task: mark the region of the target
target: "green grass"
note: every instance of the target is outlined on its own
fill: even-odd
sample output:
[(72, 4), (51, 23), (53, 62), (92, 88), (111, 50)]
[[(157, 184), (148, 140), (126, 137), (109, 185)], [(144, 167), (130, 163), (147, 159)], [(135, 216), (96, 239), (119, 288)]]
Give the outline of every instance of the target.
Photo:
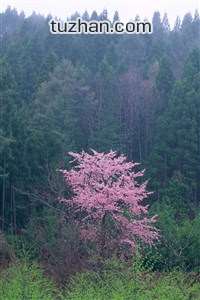
[(54, 285), (51, 281), (44, 276), (42, 270), (35, 264), (30, 264), (26, 262), (22, 263), (9, 268), (5, 271), (0, 274), (0, 300), (56, 300), (55, 295), (59, 294)]
[(72, 283), (65, 299), (74, 300), (124, 300), (156, 300), (154, 299), (163, 300), (179, 300), (200, 299), (200, 284), (191, 284), (191, 281), (186, 278), (186, 275), (178, 272), (174, 272), (170, 274), (160, 275), (158, 279), (155, 274), (138, 274), (129, 278), (125, 275), (121, 275), (105, 274), (102, 279), (96, 275), (91, 273), (77, 276)]
[(76, 275), (66, 287), (64, 290), (56, 288), (54, 283), (45, 276), (40, 268), (36, 264), (24, 263), (13, 266), (1, 273), (0, 282), (0, 300), (108, 300), (183, 300), (200, 300), (200, 283), (195, 283), (191, 275), (178, 272), (173, 272), (161, 274), (143, 272), (133, 269), (115, 269), (115, 267), (105, 270), (100, 274), (91, 272), (83, 273)]

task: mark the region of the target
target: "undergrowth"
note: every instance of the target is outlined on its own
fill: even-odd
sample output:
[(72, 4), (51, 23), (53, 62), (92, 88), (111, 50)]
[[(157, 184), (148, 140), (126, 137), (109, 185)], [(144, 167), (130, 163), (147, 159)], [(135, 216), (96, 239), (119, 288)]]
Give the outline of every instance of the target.
[(126, 268), (121, 264), (116, 261), (109, 261), (100, 272), (90, 272), (80, 273), (75, 276), (66, 284), (65, 288), (59, 288), (48, 278), (37, 264), (22, 261), (22, 262), (12, 266), (2, 272), (0, 279), (0, 300), (107, 300), (152, 300), (156, 299), (161, 300), (200, 300), (200, 283), (192, 275), (177, 271), (173, 271), (166, 273), (159, 273), (143, 270), (138, 262)]

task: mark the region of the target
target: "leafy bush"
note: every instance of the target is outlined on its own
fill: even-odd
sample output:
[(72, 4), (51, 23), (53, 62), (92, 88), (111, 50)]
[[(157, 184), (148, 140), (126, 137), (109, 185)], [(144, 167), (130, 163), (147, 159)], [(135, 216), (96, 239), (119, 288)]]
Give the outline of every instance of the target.
[(158, 225), (161, 231), (161, 237), (160, 241), (156, 246), (156, 248), (148, 249), (146, 251), (146, 261), (151, 261), (154, 265), (154, 269), (161, 270), (169, 270), (175, 268), (175, 267), (183, 270), (192, 271), (198, 271), (200, 267), (200, 251), (199, 253), (200, 245), (200, 214), (198, 214), (192, 219), (190, 219), (186, 216), (182, 215), (181, 219), (178, 220), (176, 214), (176, 210), (170, 205), (166, 203), (161, 203), (153, 210), (157, 212), (159, 216)]
[(81, 268), (81, 255), (84, 249), (80, 249), (80, 241), (78, 231), (75, 225), (69, 222), (58, 213), (50, 209), (45, 209), (40, 217), (38, 216), (31, 219), (27, 227), (25, 235), (25, 243), (27, 247), (27, 251), (30, 251), (32, 248), (31, 252), (35, 259), (39, 260), (43, 265), (49, 274), (51, 274), (56, 280), (60, 282), (64, 282), (69, 275), (73, 274), (76, 270)]

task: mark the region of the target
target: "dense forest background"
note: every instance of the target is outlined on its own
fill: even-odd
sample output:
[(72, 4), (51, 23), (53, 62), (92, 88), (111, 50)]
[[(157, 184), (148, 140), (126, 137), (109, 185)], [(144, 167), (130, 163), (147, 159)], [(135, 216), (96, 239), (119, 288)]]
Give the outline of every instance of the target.
[[(200, 264), (200, 70), (200, 19), (197, 11), (192, 15), (188, 12), (181, 21), (179, 16), (171, 29), (166, 13), (161, 19), (160, 12), (155, 12), (152, 20), (154, 32), (150, 35), (50, 35), (48, 23), (52, 16), (44, 17), (35, 13), (28, 17), (14, 9), (9, 8), (0, 15), (1, 30), (0, 35), (0, 209), (0, 221), (1, 231), (7, 235), (8, 239), (22, 241), (26, 248), (32, 246), (32, 256), (39, 257), (51, 272), (62, 278), (65, 274), (79, 269), (90, 250), (81, 244), (73, 224), (73, 216), (68, 208), (57, 202), (58, 197), (68, 192), (57, 170), (68, 165), (67, 151), (95, 150), (107, 152), (111, 149), (127, 155), (129, 159), (141, 163), (141, 169), (146, 168), (146, 177), (149, 181), (148, 189), (154, 191), (149, 200), (151, 213), (159, 216), (157, 225), (161, 233), (161, 239), (154, 248), (143, 250), (146, 262), (151, 262), (155, 270), (166, 270), (177, 267), (190, 271), (199, 270)], [(85, 20), (103, 20), (109, 18), (105, 9), (99, 16), (95, 11), (90, 16), (86, 11), (82, 17)], [(120, 18), (117, 11), (112, 21)], [(76, 13), (70, 19), (75, 20), (80, 14)], [(132, 16), (138, 21), (139, 16)]]

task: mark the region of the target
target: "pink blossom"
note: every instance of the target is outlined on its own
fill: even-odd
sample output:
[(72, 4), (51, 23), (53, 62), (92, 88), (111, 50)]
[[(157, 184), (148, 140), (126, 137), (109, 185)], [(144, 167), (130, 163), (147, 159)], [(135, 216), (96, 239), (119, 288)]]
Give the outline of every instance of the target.
[[(118, 239), (118, 243), (128, 243), (133, 249), (138, 238), (146, 243), (152, 245), (158, 239), (159, 235), (157, 229), (152, 225), (156, 222), (156, 217), (148, 218), (148, 205), (144, 205), (143, 202), (150, 194), (147, 190), (147, 182), (140, 184), (136, 180), (144, 175), (144, 171), (138, 172), (135, 170), (139, 163), (128, 162), (126, 156), (122, 155), (117, 155), (117, 153), (112, 151), (108, 153), (100, 153), (92, 149), (92, 155), (82, 151), (80, 154), (71, 152), (69, 153), (73, 158), (74, 167), (70, 170), (62, 170), (63, 175), (67, 184), (71, 187), (73, 194), (71, 200), (71, 204), (76, 207), (78, 211), (84, 211), (84, 217), (80, 220), (81, 232), (82, 237), (99, 242), (98, 237), (102, 236), (102, 226), (105, 216), (109, 216), (114, 221), (117, 228), (119, 228)], [(62, 198), (60, 201), (70, 203)]]

